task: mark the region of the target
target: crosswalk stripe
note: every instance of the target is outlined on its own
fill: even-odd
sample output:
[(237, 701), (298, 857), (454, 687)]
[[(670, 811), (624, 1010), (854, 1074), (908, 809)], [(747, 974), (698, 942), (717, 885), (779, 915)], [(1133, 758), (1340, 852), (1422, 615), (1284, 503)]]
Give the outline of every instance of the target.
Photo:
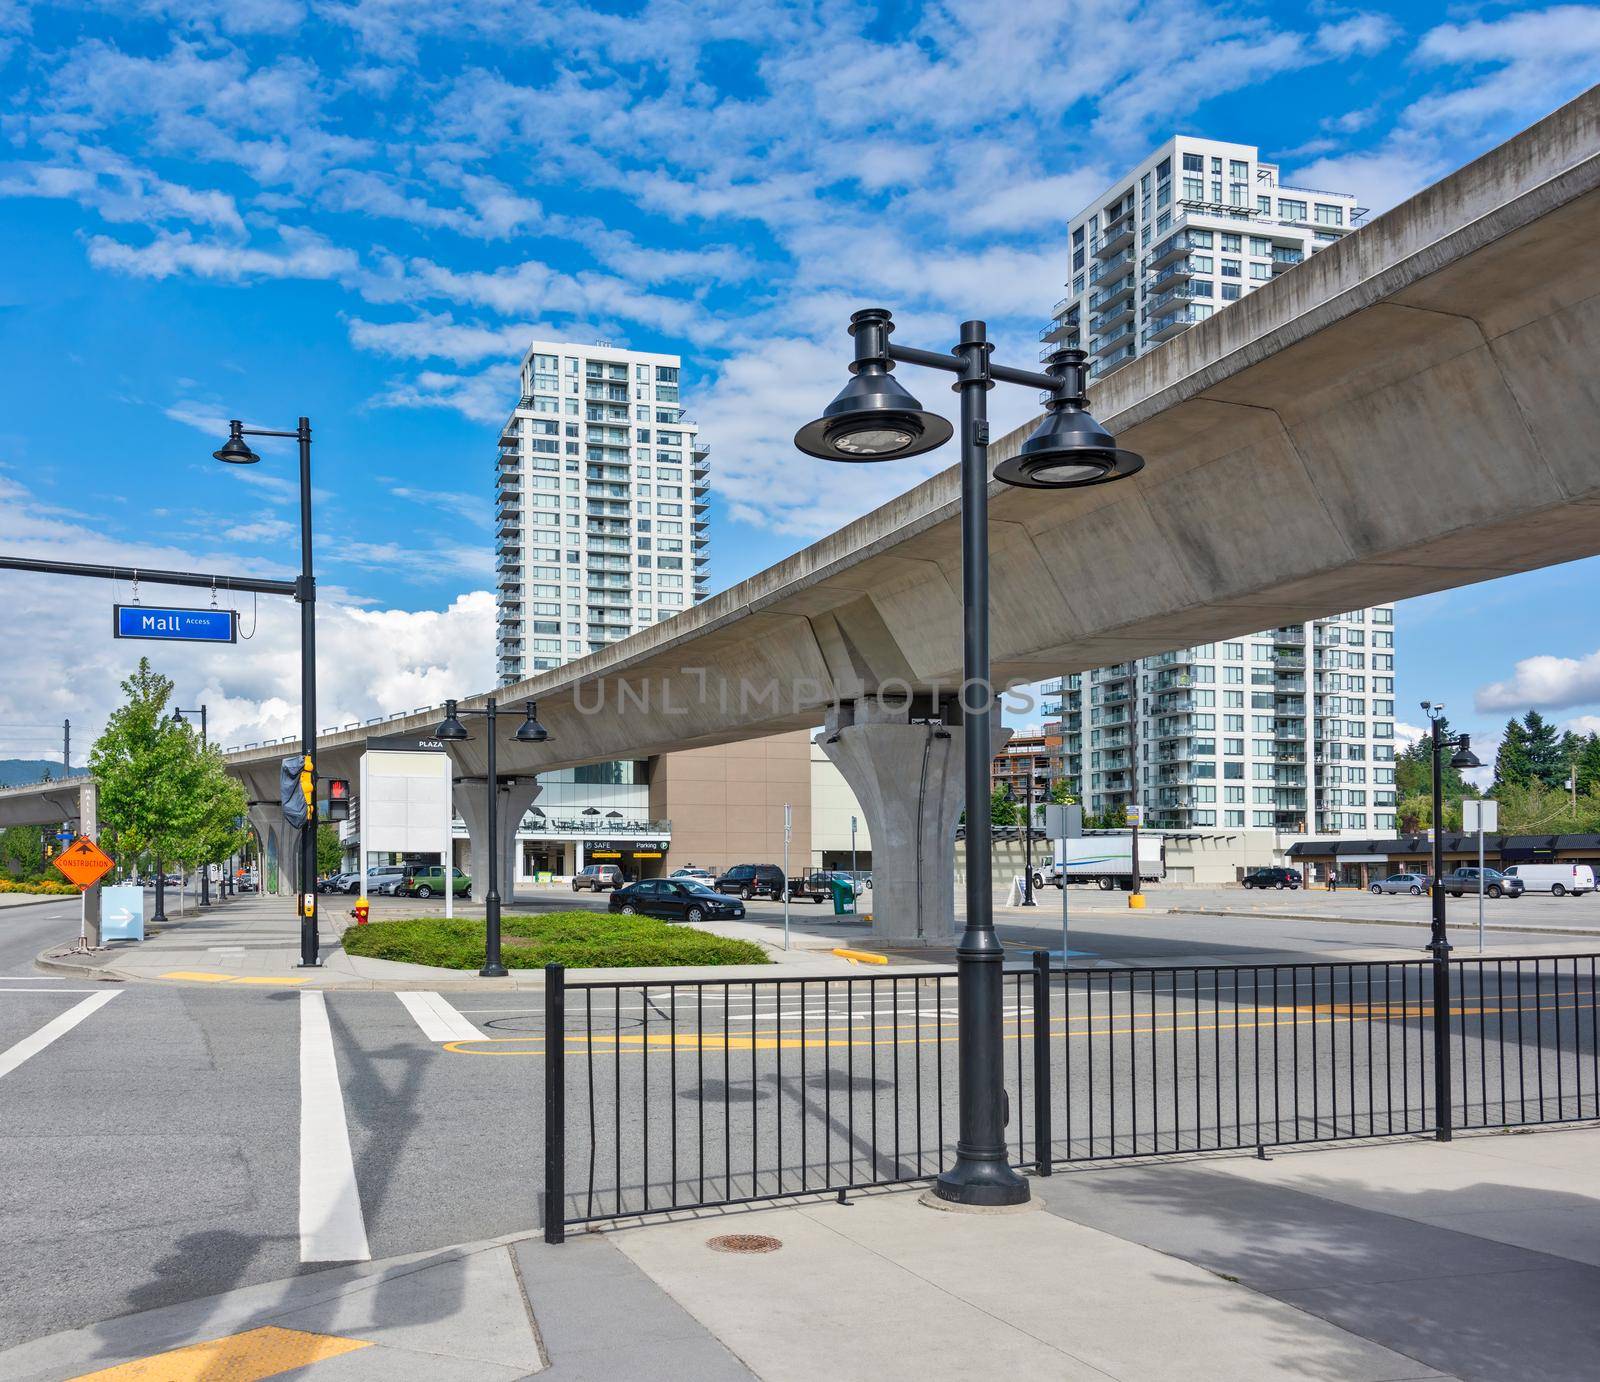
[(302, 1262), (367, 1261), (370, 1257), (325, 997), (320, 991), (300, 992), (300, 1081), (301, 1103), (300, 1138), (299, 1231)]
[(438, 993), (431, 991), (399, 991), (396, 995), (416, 1022), (429, 1041), (439, 1042), (483, 1040), (485, 1035)]
[(10, 1073), (31, 1057), (48, 1046), (120, 994), (120, 989), (93, 994), (84, 999), (31, 1034), (0, 1053), (0, 1078)]

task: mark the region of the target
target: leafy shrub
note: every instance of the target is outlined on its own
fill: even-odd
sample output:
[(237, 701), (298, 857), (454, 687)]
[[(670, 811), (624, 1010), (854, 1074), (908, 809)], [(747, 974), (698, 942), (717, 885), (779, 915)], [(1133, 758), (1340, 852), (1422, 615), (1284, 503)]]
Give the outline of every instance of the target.
[[(770, 964), (766, 951), (753, 942), (723, 937), (650, 918), (581, 911), (502, 917), (502, 960), (507, 968), (540, 968), (553, 961), (572, 968)], [(415, 918), (351, 927), (344, 932), (343, 945), (348, 954), (457, 969), (479, 969), (486, 959), (483, 921), (470, 919)]]
[(18, 881), (0, 880), (0, 893), (47, 895), (77, 895), (79, 889), (71, 883), (48, 879)]

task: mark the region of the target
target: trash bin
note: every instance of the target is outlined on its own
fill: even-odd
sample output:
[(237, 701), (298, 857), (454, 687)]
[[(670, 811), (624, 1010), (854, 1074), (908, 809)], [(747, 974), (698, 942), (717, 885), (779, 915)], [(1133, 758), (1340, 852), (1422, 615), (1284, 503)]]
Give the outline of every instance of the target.
[(853, 883), (833, 877), (830, 881), (833, 900), (834, 915), (854, 915), (856, 911), (855, 900), (855, 891)]

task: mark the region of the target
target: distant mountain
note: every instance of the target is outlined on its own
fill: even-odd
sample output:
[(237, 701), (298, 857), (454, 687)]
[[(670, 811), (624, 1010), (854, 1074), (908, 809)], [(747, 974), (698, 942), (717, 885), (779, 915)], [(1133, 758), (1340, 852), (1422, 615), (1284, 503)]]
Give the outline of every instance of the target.
[[(60, 780), (65, 776), (59, 760), (0, 759), (0, 787), (5, 787), (32, 784), (41, 781), (48, 772), (51, 779)], [(76, 777), (86, 775), (88, 769), (76, 766), (71, 769), (70, 776)]]

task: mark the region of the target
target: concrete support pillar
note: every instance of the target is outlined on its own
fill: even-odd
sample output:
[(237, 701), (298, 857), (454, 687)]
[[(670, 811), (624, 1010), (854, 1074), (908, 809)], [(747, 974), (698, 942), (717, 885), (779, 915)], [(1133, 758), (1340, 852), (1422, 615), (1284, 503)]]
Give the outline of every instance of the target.
[[(85, 777), (79, 790), (78, 826), (80, 835), (95, 841), (98, 834), (97, 789), (93, 777)], [(98, 948), (101, 938), (101, 884), (97, 882), (85, 890), (83, 900), (84, 929), (90, 947)]]
[[(523, 818), (541, 791), (535, 776), (500, 777), (496, 825), (499, 867), (499, 891), (503, 903), (511, 900), (515, 883), (515, 859), (516, 837)], [(481, 901), (487, 894), (490, 843), (487, 836), (487, 784), (482, 774), (475, 776), (457, 776), (454, 785), (454, 805), (467, 830), (469, 839), (469, 866), (473, 899)]]
[[(958, 724), (912, 722), (936, 711), (931, 707), (867, 697), (830, 707), (825, 730), (814, 740), (852, 788), (865, 816), (872, 843), (871, 939), (887, 943), (952, 945), (961, 933), (955, 917), (955, 829), (964, 806), (963, 763), (964, 729)], [(997, 725), (993, 732), (990, 753), (999, 752), (1013, 732)], [(988, 828), (987, 800), (977, 804), (978, 828)]]

